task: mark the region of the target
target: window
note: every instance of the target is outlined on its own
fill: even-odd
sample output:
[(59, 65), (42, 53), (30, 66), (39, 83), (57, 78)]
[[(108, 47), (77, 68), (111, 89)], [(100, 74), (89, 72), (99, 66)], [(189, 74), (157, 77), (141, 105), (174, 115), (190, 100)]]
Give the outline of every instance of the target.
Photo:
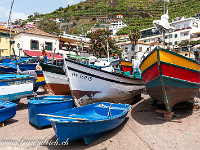
[(52, 51), (52, 42), (45, 42), (46, 46), (45, 49), (51, 51)]
[(149, 48), (147, 48), (147, 52), (149, 52)]
[(142, 47), (139, 47), (139, 51), (141, 52), (142, 51)]
[(177, 45), (178, 42), (176, 40), (174, 44)]
[(177, 36), (179, 35), (175, 34), (175, 38), (179, 37)]
[(39, 42), (36, 40), (31, 40), (31, 48), (29, 49), (35, 50), (39, 50)]

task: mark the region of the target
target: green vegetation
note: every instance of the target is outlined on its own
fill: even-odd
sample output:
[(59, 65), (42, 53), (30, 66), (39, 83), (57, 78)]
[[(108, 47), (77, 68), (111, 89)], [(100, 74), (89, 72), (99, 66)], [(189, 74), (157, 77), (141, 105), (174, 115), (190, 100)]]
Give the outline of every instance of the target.
[[(109, 54), (112, 56), (117, 56), (115, 55), (119, 56), (121, 55), (118, 48), (115, 44), (115, 41), (114, 40), (110, 38), (111, 32), (109, 31), (102, 30), (98, 30), (95, 32), (87, 35), (91, 38), (91, 44), (90, 53), (94, 53), (92, 54), (100, 58), (102, 57), (104, 57), (102, 58), (107, 57), (108, 53), (107, 53), (109, 50)], [(107, 45), (108, 42), (108, 47)]]
[(130, 27), (125, 27), (118, 31), (117, 34), (118, 35), (128, 35), (132, 45), (133, 53), (133, 59), (135, 59), (135, 47), (137, 44), (138, 40), (141, 36), (141, 34), (140, 30), (136, 27), (128, 26)]
[[(123, 21), (130, 26), (135, 26), (139, 29), (143, 29), (148, 28), (153, 26), (152, 22), (154, 21), (152, 20), (158, 20), (163, 13), (164, 12), (163, 5), (163, 0), (86, 0), (88, 1), (81, 2), (78, 4), (70, 6), (63, 8), (61, 7), (50, 13), (45, 15), (46, 16), (50, 18), (57, 18), (55, 17), (64, 18), (65, 20), (69, 19), (71, 21), (75, 20), (78, 18), (87, 19), (91, 19), (89, 20), (94, 21), (94, 18), (96, 18), (104, 16), (108, 16), (110, 18), (114, 18), (115, 15), (119, 15), (119, 14), (124, 16)], [(170, 3), (166, 3), (166, 7), (169, 11), (170, 21), (175, 18), (184, 16), (187, 17), (194, 17), (196, 12), (197, 14), (200, 10), (200, 1), (198, 0), (170, 0)], [(28, 16), (32, 19), (36, 17)], [(77, 31), (78, 33), (81, 31)]]

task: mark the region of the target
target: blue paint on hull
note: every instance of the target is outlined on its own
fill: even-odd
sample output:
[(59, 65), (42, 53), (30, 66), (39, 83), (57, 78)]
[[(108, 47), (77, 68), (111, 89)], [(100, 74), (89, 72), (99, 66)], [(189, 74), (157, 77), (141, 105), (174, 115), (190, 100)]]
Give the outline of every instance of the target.
[(1, 102), (0, 100), (0, 122), (2, 122), (11, 118), (15, 116), (16, 115), (16, 111), (17, 105), (15, 103), (9, 102)]
[(28, 100), (28, 104), (29, 120), (31, 123), (39, 127), (43, 127), (46, 126), (51, 125), (51, 122), (48, 120), (47, 120), (45, 116), (41, 116), (37, 114), (49, 114), (64, 110), (73, 108), (74, 106), (72, 98), (72, 96), (43, 96), (41, 97), (35, 98)]
[(0, 101), (14, 101), (28, 96), (32, 95), (33, 91), (32, 89), (31, 91), (21, 92), (12, 94), (4, 95), (0, 95)]
[[(92, 136), (94, 140), (95, 135), (97, 135), (115, 128), (121, 124), (124, 120), (130, 108), (130, 105), (126, 104), (115, 104), (106, 102), (102, 102), (100, 103), (96, 103), (68, 110), (55, 113), (51, 114), (51, 115), (67, 117), (87, 119), (86, 121), (78, 121), (75, 119), (70, 119), (51, 117), (47, 117), (47, 119), (51, 121), (52, 125), (53, 128), (57, 136), (58, 140), (60, 143), (64, 142), (68, 142), (86, 137)], [(88, 141), (91, 142), (91, 140)]]

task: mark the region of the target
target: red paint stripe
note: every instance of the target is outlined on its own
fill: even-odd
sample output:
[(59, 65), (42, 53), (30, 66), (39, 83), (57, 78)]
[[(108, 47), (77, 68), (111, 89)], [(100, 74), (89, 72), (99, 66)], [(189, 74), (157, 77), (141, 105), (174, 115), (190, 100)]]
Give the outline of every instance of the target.
[(148, 82), (153, 79), (157, 77), (158, 75), (159, 77), (159, 73), (158, 66), (157, 64), (151, 68), (143, 73), (142, 75), (144, 82), (144, 83)]
[(162, 73), (163, 75), (179, 79), (188, 81), (198, 83), (200, 83), (200, 75), (199, 73), (184, 69), (173, 66), (172, 66), (165, 64), (161, 64), (162, 69)]
[(41, 75), (37, 75), (37, 77), (44, 77), (44, 75), (42, 73)]
[(129, 71), (131, 75), (132, 73), (132, 66), (126, 66), (122, 65), (122, 70), (125, 72)]

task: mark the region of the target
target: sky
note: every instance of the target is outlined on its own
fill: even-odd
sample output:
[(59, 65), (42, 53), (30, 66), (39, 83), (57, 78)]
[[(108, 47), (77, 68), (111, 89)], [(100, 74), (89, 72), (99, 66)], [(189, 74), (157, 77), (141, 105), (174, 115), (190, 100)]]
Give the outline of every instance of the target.
[[(62, 7), (64, 8), (68, 6), (68, 3), (71, 7), (71, 5), (79, 3), (81, 0), (14, 0), (14, 1), (12, 12), (12, 21), (14, 21), (16, 19), (27, 19), (27, 16), (32, 15), (36, 12), (41, 13), (39, 14), (44, 14), (52, 12), (60, 7)], [(10, 11), (11, 3), (13, 0), (0, 0), (0, 22), (7, 22), (8, 20), (9, 13)], [(82, 0), (83, 1), (85, 0)]]

